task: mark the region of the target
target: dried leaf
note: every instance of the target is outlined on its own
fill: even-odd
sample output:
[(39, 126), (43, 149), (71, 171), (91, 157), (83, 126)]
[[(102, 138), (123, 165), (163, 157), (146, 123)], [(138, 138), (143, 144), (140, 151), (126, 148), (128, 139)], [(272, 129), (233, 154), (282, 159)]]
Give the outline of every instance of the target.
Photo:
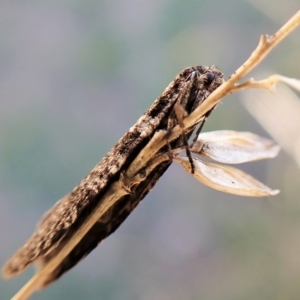
[(201, 133), (197, 140), (190, 150), (195, 153), (208, 157), (216, 161), (224, 163), (236, 164), (275, 157), (281, 148), (271, 140), (264, 138), (249, 132), (241, 132), (225, 130)]
[[(278, 194), (280, 190), (273, 190), (263, 184), (251, 176), (238, 169), (232, 167), (224, 166), (203, 162), (195, 158), (194, 159), (195, 171), (193, 175), (197, 180), (206, 185), (210, 187), (219, 191), (242, 196), (257, 197), (272, 196)], [(187, 157), (175, 157), (174, 160), (182, 165), (186, 171), (190, 172), (190, 165), (189, 161)]]
[(300, 80), (298, 79), (286, 77), (284, 76), (280, 76), (280, 80), (288, 85), (293, 88), (299, 91), (300, 91)]
[(300, 130), (299, 132), (300, 124), (300, 97), (290, 88), (284, 85), (277, 86), (277, 91), (275, 95), (271, 95), (268, 93), (260, 93), (256, 90), (252, 90), (247, 93), (241, 94), (243, 102), (249, 112), (272, 137), (295, 161), (300, 169)]

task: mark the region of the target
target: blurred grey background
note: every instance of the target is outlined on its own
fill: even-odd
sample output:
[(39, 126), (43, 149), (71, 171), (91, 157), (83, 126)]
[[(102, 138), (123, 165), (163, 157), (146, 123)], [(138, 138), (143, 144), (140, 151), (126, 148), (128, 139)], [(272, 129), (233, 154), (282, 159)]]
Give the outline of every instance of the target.
[[(129, 0), (107, 1), (2, 1), (0, 5), (0, 262), (2, 266), (7, 258), (28, 239), (43, 213), (77, 184), (153, 102), (179, 71), (191, 65), (215, 65), (223, 71), (227, 77), (244, 62), (257, 45), (261, 33), (272, 34), (299, 9), (299, 0), (278, 1), (220, 1), (214, 0), (172, 1), (162, 0), (140, 1)], [(277, 159), (240, 166), (246, 171), (273, 188), (280, 188), (281, 192), (277, 197), (260, 199), (244, 198), (221, 193), (203, 186), (177, 166), (172, 166), (151, 192), (119, 229), (78, 265), (46, 290), (35, 294), (31, 299), (127, 299), (158, 300), (171, 299), (246, 300), (258, 299), (295, 300), (300, 298), (300, 204), (299, 169), (292, 158), (282, 151)], [(205, 126), (205, 131), (222, 129), (245, 130), (265, 136), (269, 136), (244, 108), (238, 95), (224, 99)], [(277, 47), (251, 75), (279, 73), (287, 76), (300, 78), (299, 29)], [(0, 280), (0, 299), (9, 299), (35, 272), (31, 268), (22, 275), (9, 281)]]

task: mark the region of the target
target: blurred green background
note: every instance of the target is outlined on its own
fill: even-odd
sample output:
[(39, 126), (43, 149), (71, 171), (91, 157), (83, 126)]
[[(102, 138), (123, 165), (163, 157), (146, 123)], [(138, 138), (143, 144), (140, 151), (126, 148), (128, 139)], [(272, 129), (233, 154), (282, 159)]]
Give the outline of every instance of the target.
[[(191, 65), (216, 65), (228, 76), (241, 65), (257, 45), (261, 33), (273, 33), (299, 9), (299, 0), (277, 1), (200, 0), (184, 1), (153, 0), (149, 1), (81, 1), (3, 1), (0, 5), (0, 265), (29, 237), (42, 214), (77, 184), (141, 115), (180, 70)], [(221, 193), (203, 186), (177, 166), (172, 166), (146, 198), (118, 230), (78, 265), (46, 290), (35, 294), (31, 299), (158, 299), (250, 300), (254, 299), (287, 300), (300, 299), (300, 204), (299, 169), (293, 160), (283, 150), (278, 157), (272, 160), (248, 164), (241, 167), (271, 187), (281, 189), (277, 197), (260, 199), (244, 198)], [(269, 136), (248, 113), (237, 95), (224, 99), (205, 126), (205, 131), (223, 129), (246, 130), (265, 136)], [(279, 73), (287, 76), (300, 78), (300, 42), (299, 29), (272, 52), (251, 75)], [(22, 275), (9, 281), (0, 280), (0, 299), (9, 299), (32, 275), (35, 270), (31, 268)]]

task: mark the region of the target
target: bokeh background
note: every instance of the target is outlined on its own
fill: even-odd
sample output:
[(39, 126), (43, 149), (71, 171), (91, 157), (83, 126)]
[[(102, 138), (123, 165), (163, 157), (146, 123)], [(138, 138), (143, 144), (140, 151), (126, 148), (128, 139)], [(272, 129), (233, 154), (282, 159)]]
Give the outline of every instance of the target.
[[(46, 1), (1, 1), (0, 8), (0, 265), (31, 235), (42, 214), (77, 184), (141, 115), (180, 70), (191, 65), (216, 65), (228, 76), (243, 63), (256, 46), (261, 33), (272, 34), (299, 9), (299, 0), (277, 1), (270, 0), (188, 1), (148, 0), (84, 1)], [(279, 188), (282, 192), (274, 198), (245, 198), (221, 193), (203, 186), (177, 166), (172, 166), (151, 192), (119, 229), (77, 266), (44, 291), (35, 294), (32, 299), (128, 299), (157, 300), (172, 299), (245, 300), (250, 299), (295, 300), (300, 298), (300, 204), (299, 167), (291, 156), (282, 151), (277, 159), (243, 165), (243, 169), (273, 188)], [(270, 136), (246, 110), (238, 94), (224, 99), (205, 126), (205, 131), (222, 129), (245, 130), (265, 136)], [(257, 78), (275, 73), (300, 78), (300, 36), (299, 29), (274, 50), (252, 74)], [(34, 273), (33, 267), (22, 275), (9, 281), (0, 278), (0, 299), (9, 299)], [(284, 121), (279, 116), (277, 125)]]

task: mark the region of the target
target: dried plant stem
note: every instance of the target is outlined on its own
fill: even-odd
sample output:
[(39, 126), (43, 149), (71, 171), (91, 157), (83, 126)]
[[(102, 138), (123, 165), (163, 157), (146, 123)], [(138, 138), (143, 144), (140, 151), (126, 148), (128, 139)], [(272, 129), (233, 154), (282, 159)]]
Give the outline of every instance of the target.
[[(197, 108), (194, 112), (184, 119), (184, 124), (186, 128), (190, 127), (194, 124), (206, 113), (216, 105), (225, 96), (231, 93), (232, 89), (236, 87), (238, 81), (256, 67), (267, 55), (274, 47), (286, 37), (295, 29), (300, 25), (300, 9), (294, 16), (273, 35), (271, 36), (262, 35), (260, 39), (259, 43), (257, 47), (243, 65), (234, 72), (229, 79), (210, 95), (202, 105)], [(170, 139), (174, 138), (180, 133), (181, 129), (178, 124), (172, 131), (170, 135)], [(159, 146), (161, 147), (165, 145), (166, 141), (161, 140)]]
[(82, 225), (79, 229), (72, 237), (69, 241), (61, 250), (58, 255), (51, 260), (24, 285), (19, 291), (11, 300), (22, 300), (26, 299), (36, 291), (36, 289), (40, 287), (45, 277), (50, 273), (54, 271), (61, 262), (73, 249), (82, 239), (87, 233), (91, 228), (110, 207), (118, 200), (123, 196), (127, 194), (128, 192), (118, 180), (111, 187), (101, 203), (96, 208), (86, 221)]
[(242, 83), (235, 86), (230, 92), (230, 93), (234, 93), (249, 88), (261, 88), (266, 89), (270, 92), (272, 93), (274, 92), (276, 83), (281, 82), (279, 81), (284, 81), (284, 77), (278, 74), (274, 74), (265, 79), (257, 81), (252, 78)]
[(252, 78), (249, 80), (243, 83), (238, 85), (234, 88), (232, 89), (232, 93), (243, 90), (249, 88), (262, 88), (266, 89), (270, 92), (272, 93), (275, 91), (275, 87), (276, 83), (281, 82), (285, 83), (290, 86), (299, 91), (300, 91), (300, 80), (294, 78), (290, 78), (277, 74), (273, 74), (267, 78), (257, 81)]

